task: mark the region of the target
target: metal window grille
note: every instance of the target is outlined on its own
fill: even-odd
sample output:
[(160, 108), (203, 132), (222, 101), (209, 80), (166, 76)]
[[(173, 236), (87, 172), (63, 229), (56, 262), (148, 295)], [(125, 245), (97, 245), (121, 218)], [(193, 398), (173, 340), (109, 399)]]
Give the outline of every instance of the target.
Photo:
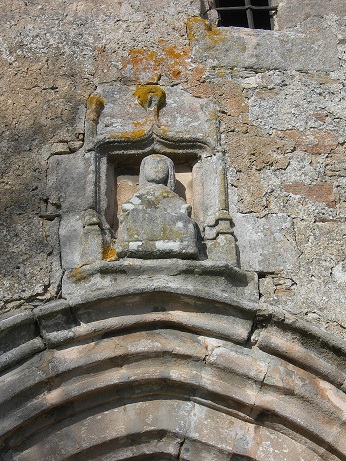
[(215, 8), (219, 15), (219, 20), (218, 25), (226, 27), (230, 26), (243, 27), (255, 29), (267, 29), (272, 30), (274, 26), (273, 16), (277, 9), (277, 6), (271, 6), (271, 0), (215, 0), (216, 4), (216, 8)]

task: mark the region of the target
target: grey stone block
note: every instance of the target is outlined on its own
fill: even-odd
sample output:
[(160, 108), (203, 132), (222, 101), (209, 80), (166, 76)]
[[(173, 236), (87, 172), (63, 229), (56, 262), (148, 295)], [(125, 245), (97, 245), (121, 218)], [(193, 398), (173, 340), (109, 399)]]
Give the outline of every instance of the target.
[(2, 370), (15, 365), (20, 361), (44, 349), (45, 347), (43, 340), (39, 335), (39, 331), (37, 323), (33, 314), (31, 311), (27, 311), (8, 316), (0, 319), (0, 370)]
[(58, 213), (63, 213), (79, 211), (95, 207), (95, 162), (93, 153), (83, 153), (79, 152), (67, 155), (53, 155), (49, 160), (49, 166), (47, 175), (49, 200)]
[(100, 226), (99, 218), (94, 210), (87, 210), (80, 213), (72, 213), (66, 214), (62, 217), (59, 230), (62, 266), (64, 270), (74, 268), (97, 261), (102, 260), (103, 242)]
[(313, 30), (308, 33), (304, 32), (255, 30), (244, 28), (238, 28), (234, 27), (218, 29), (213, 29), (201, 19), (193, 18), (194, 20), (189, 23), (193, 54), (194, 58), (200, 62), (208, 62), (209, 67), (237, 67), (255, 69), (272, 69), (305, 71), (313, 71), (336, 70), (339, 65), (337, 54), (328, 51), (337, 47), (337, 38), (330, 29), (328, 23), (323, 24), (323, 30)]
[(290, 217), (283, 215), (270, 215), (263, 218), (258, 218), (254, 215), (250, 214), (249, 215), (235, 214), (233, 217), (235, 225), (235, 234), (240, 253), (240, 258), (241, 268), (245, 270), (254, 270), (260, 272), (277, 272), (283, 269), (289, 269), (296, 268), (298, 264), (299, 252), (291, 231), (293, 223)]
[[(205, 142), (213, 147), (218, 143), (216, 115), (217, 108), (213, 101), (194, 97), (186, 91), (178, 87), (166, 87), (166, 104), (161, 108), (159, 116), (160, 124), (156, 124), (152, 110), (147, 111), (140, 104), (137, 99), (141, 93), (136, 86), (115, 85), (100, 85), (95, 94), (95, 100), (102, 101), (102, 107), (96, 119), (91, 111), (90, 119), (87, 123), (90, 128), (86, 134), (88, 146), (99, 145), (105, 142), (116, 143), (125, 142), (129, 143), (152, 137), (152, 130), (161, 138), (172, 140), (188, 140), (192, 139)], [(143, 84), (143, 92), (148, 91)], [(155, 84), (150, 86), (155, 88)]]

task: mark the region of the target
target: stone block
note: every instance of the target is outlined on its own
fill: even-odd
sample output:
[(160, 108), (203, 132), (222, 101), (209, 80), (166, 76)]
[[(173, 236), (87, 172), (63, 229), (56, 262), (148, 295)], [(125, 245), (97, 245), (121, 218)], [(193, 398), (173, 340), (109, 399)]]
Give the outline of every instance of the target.
[(307, 185), (303, 183), (299, 183), (295, 183), (283, 184), (283, 189), (290, 194), (299, 195), (303, 196), (310, 200), (324, 203), (330, 207), (336, 207), (336, 198), (333, 191), (333, 185), (326, 183), (321, 183), (313, 185)]
[(214, 240), (207, 240), (207, 248), (208, 258), (212, 260), (221, 261), (225, 261), (229, 262), (233, 266), (237, 267), (239, 263), (238, 261), (236, 244), (233, 234), (221, 234)]
[(31, 311), (17, 313), (11, 316), (3, 316), (0, 320), (0, 370), (13, 366), (18, 362), (38, 352), (43, 350), (45, 346), (42, 339), (39, 335), (38, 325), (37, 324), (34, 316)]
[(51, 347), (74, 337), (74, 333), (70, 331), (75, 325), (70, 309), (70, 307), (66, 300), (61, 299), (47, 303), (43, 306), (34, 309), (34, 314), (40, 327), (40, 332), (44, 340), (48, 347)]
[[(75, 316), (81, 323), (81, 327), (74, 329), (75, 334), (84, 337), (103, 331), (107, 332), (133, 328), (139, 323), (148, 326), (168, 322), (175, 325), (177, 329), (184, 328), (199, 333), (229, 338), (238, 343), (246, 342), (251, 330), (258, 297), (256, 276), (242, 272), (224, 263), (176, 260), (153, 260), (123, 259), (123, 260), (90, 265), (66, 272), (63, 282), (63, 294), (71, 305)], [(126, 316), (130, 308), (133, 315)], [(208, 312), (214, 313), (211, 317)]]
[(99, 218), (94, 210), (87, 210), (80, 213), (69, 213), (64, 215), (61, 220), (59, 232), (62, 264), (63, 269), (67, 269), (76, 268), (83, 265), (102, 260), (103, 248), (103, 241), (100, 226)]
[[(158, 291), (165, 289), (172, 292), (190, 294), (201, 298), (205, 297), (218, 301), (241, 307), (252, 312), (256, 310), (258, 301), (258, 282), (256, 274), (243, 271), (224, 262), (208, 261), (187, 261), (179, 259), (173, 261), (165, 259), (157, 260), (125, 259), (118, 261), (96, 263), (89, 266), (81, 267), (66, 274), (63, 281), (63, 296), (74, 304), (82, 302), (91, 302), (99, 298), (106, 299), (114, 295), (145, 293), (149, 290)], [(132, 284), (135, 279), (137, 285)]]
[[(181, 215), (173, 221), (172, 216), (167, 213), (163, 213), (159, 215), (153, 210), (137, 210), (129, 211), (128, 216), (120, 229), (117, 246), (117, 255), (120, 257), (137, 257), (150, 259), (171, 258), (194, 259), (198, 258), (197, 237), (195, 226), (191, 219), (187, 216)], [(125, 228), (131, 229), (131, 231), (125, 233)]]
[(166, 97), (167, 103), (160, 113), (161, 130), (164, 137), (175, 139), (193, 139), (208, 143), (212, 147), (216, 147), (218, 143), (217, 122), (217, 114), (218, 108), (211, 98), (199, 98), (191, 96), (188, 92), (183, 90), (178, 87), (171, 87), (167, 92)]
[(303, 23), (306, 29), (310, 25), (305, 23), (311, 18), (319, 22), (327, 15), (334, 16), (339, 16), (340, 18), (344, 18), (345, 12), (342, 3), (338, 0), (329, 0), (327, 4), (324, 0), (316, 0), (313, 5), (313, 10), (310, 3), (303, 3), (298, 0), (292, 0), (290, 1), (278, 2), (279, 8), (276, 20), (279, 29), (290, 28), (300, 25)]
[(260, 272), (278, 272), (284, 269), (289, 270), (297, 268), (299, 255), (296, 243), (293, 236), (289, 231), (292, 230), (293, 222), (288, 216), (279, 214), (275, 215), (269, 215), (263, 218), (258, 218), (254, 215), (236, 214), (233, 216), (235, 227), (234, 231), (239, 249), (240, 255), (240, 267), (246, 270), (252, 270)]
[(309, 33), (285, 31), (272, 31), (232, 27), (228, 28), (217, 28), (200, 18), (192, 18), (188, 23), (189, 35), (192, 46), (192, 54), (197, 62), (207, 62), (209, 67), (235, 67), (255, 69), (272, 69), (305, 71), (313, 71), (336, 70), (339, 65), (336, 53), (329, 53), (330, 48), (337, 49), (337, 39), (327, 23), (323, 24), (323, 30), (314, 30)]
[(55, 155), (50, 158), (47, 177), (48, 185), (49, 202), (55, 209), (57, 213), (62, 213), (80, 211), (90, 208), (94, 208), (95, 204), (95, 166), (93, 153), (75, 153), (67, 155)]

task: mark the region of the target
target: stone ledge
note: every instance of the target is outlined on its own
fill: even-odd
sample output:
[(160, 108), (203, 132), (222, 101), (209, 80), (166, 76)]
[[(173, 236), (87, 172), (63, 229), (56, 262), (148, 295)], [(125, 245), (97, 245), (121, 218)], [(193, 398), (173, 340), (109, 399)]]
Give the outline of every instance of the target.
[(229, 264), (212, 261), (189, 261), (177, 259), (171, 260), (166, 259), (144, 260), (131, 258), (117, 261), (96, 263), (67, 271), (63, 279), (63, 295), (72, 306), (78, 304), (92, 301), (103, 298), (133, 293), (164, 291), (189, 295), (221, 302), (249, 311), (256, 312), (258, 305), (258, 285), (256, 273), (245, 272)]
[(220, 28), (214, 27), (206, 21), (197, 17), (193, 17), (188, 20), (188, 32), (195, 60), (200, 61), (208, 61), (209, 66), (222, 67), (235, 67), (255, 69), (270, 69), (308, 72), (313, 71), (337, 70), (339, 64), (337, 54), (331, 54), (328, 49), (332, 48), (337, 49), (337, 39), (327, 24), (323, 24), (320, 30), (307, 33), (289, 30), (277, 31), (231, 27), (224, 27)]

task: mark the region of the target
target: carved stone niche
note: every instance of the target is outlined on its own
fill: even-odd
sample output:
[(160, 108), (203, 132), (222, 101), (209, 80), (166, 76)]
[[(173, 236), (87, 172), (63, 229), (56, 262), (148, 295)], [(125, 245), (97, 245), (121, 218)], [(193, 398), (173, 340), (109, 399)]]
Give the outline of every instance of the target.
[[(138, 221), (136, 229), (140, 229), (138, 212), (142, 216), (143, 229), (136, 232), (131, 241), (124, 251), (124, 245), (115, 244), (119, 257), (150, 258), (174, 258), (224, 261), (234, 266), (238, 266), (236, 246), (232, 230), (232, 222), (228, 210), (224, 157), (218, 145), (216, 108), (210, 101), (196, 98), (177, 88), (171, 88), (166, 92), (158, 85), (144, 85), (135, 87), (113, 86), (102, 86), (89, 99), (86, 123), (86, 147), (89, 152), (95, 152), (96, 166), (95, 196), (96, 200), (96, 209), (107, 229), (108, 241), (125, 238), (120, 222), (128, 212), (123, 205), (132, 206), (131, 197), (135, 200), (142, 196), (139, 189), (141, 161), (150, 156), (163, 156), (174, 165), (175, 187), (171, 191), (188, 204), (191, 211), (191, 218), (195, 224), (197, 250), (190, 246), (190, 250), (174, 251), (182, 237), (170, 228), (164, 233), (169, 218), (165, 209), (169, 200), (160, 204), (161, 212), (149, 212), (140, 205), (137, 214), (132, 212)], [(149, 247), (142, 242), (158, 241), (154, 251), (142, 250)], [(132, 225), (128, 227), (128, 235), (132, 230), (135, 218), (131, 218)], [(145, 231), (151, 221), (153, 232)], [(179, 223), (182, 229), (189, 224), (185, 221)], [(161, 227), (161, 234), (156, 228)]]
[(239, 268), (231, 218), (228, 211), (227, 192), (224, 155), (218, 143), (217, 108), (209, 99), (196, 98), (177, 87), (164, 90), (157, 85), (148, 85), (128, 87), (123, 85), (103, 85), (88, 100), (85, 122), (85, 140), (83, 148), (75, 152), (53, 152), (48, 159), (48, 184), (49, 196), (44, 216), (59, 223), (60, 262), (63, 271), (62, 284), (62, 296), (73, 306), (135, 293), (169, 292), (221, 302), (253, 312), (257, 309), (258, 285), (255, 273), (246, 273)]

